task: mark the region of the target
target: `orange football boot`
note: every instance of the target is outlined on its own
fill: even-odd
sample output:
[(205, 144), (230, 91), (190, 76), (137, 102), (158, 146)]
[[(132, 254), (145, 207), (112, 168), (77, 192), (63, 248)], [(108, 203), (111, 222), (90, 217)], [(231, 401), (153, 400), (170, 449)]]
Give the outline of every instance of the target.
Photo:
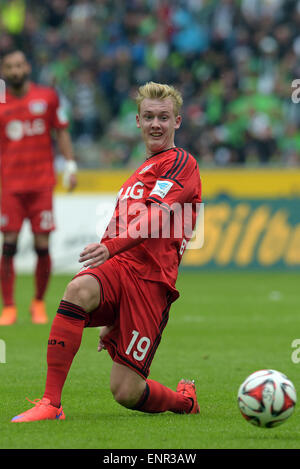
[(46, 398), (38, 399), (32, 401), (26, 399), (34, 405), (34, 407), (28, 410), (23, 413), (16, 416), (10, 422), (27, 422), (45, 420), (65, 420), (65, 415), (61, 406), (58, 408), (50, 404), (50, 400)]
[(17, 319), (17, 311), (16, 306), (12, 305), (10, 306), (4, 306), (2, 310), (2, 313), (0, 319), (0, 326), (7, 326), (11, 325), (15, 323)]
[(196, 390), (195, 386), (194, 381), (182, 379), (183, 380), (180, 380), (177, 386), (176, 392), (178, 392), (191, 399), (192, 403), (192, 405), (191, 409), (189, 413), (191, 414), (195, 414), (200, 413), (200, 407), (197, 400)]
[(48, 319), (46, 311), (45, 302), (42, 300), (34, 299), (31, 304), (30, 309), (32, 323), (37, 324), (44, 324), (48, 323)]

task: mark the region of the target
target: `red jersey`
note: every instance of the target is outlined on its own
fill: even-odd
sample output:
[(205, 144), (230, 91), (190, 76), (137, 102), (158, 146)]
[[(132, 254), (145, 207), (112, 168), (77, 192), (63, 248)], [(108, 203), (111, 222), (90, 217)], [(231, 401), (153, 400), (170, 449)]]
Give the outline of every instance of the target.
[(51, 130), (67, 127), (68, 123), (59, 106), (59, 97), (53, 88), (37, 85), (31, 82), (27, 93), (20, 97), (13, 95), (7, 91), (6, 96), (6, 103), (0, 104), (0, 146), (1, 180), (2, 190), (13, 193), (23, 193), (37, 191), (51, 188), (55, 185), (54, 158), (52, 147)]
[[(115, 211), (101, 242), (107, 246), (111, 256), (115, 256), (121, 262), (125, 263), (141, 278), (148, 280), (161, 282), (167, 285), (171, 291), (178, 295), (175, 289), (179, 266), (183, 252), (191, 236), (196, 222), (197, 210), (201, 201), (201, 183), (198, 165), (193, 156), (180, 148), (172, 148), (153, 155), (147, 159), (124, 184), (119, 192)], [(134, 240), (130, 239), (130, 226), (142, 206), (147, 207), (146, 211), (150, 214), (152, 204), (161, 208), (159, 236), (153, 237), (151, 233), (146, 236), (141, 236)], [(169, 215), (170, 226), (162, 222), (163, 212)], [(127, 213), (122, 209), (126, 201), (127, 207)], [(186, 227), (186, 220), (191, 226)], [(152, 222), (147, 225), (148, 229), (153, 223)], [(183, 213), (189, 213), (186, 218)]]

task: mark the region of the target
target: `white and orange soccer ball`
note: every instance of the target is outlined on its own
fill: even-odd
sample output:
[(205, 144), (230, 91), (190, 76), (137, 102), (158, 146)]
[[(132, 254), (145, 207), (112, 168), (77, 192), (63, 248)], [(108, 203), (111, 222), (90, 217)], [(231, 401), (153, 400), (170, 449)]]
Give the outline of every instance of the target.
[(238, 391), (238, 406), (243, 417), (252, 424), (257, 426), (271, 428), (280, 425), (289, 418), (292, 414), (296, 405), (297, 397), (295, 388), (292, 382), (282, 373), (278, 371), (270, 369), (264, 369), (255, 372), (250, 375), (246, 379), (241, 385)]

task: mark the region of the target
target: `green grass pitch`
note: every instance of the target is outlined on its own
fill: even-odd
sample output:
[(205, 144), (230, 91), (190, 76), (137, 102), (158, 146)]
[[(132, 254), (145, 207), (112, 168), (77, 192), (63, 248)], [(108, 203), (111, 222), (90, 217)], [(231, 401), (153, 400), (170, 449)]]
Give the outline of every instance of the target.
[[(106, 352), (97, 353), (98, 329), (85, 330), (81, 347), (74, 361), (63, 392), (63, 405), (67, 420), (18, 424), (11, 424), (9, 419), (31, 406), (24, 398), (42, 398), (46, 374), (46, 347), (50, 325), (33, 326), (30, 322), (28, 310), (33, 288), (31, 276), (19, 276), (17, 284), (17, 298), (19, 310), (19, 323), (10, 327), (0, 327), (0, 338), (6, 343), (6, 363), (0, 363), (0, 449), (43, 448), (147, 449), (300, 448), (300, 423), (298, 406), (289, 421), (274, 429), (262, 429), (252, 426), (242, 418), (237, 407), (237, 390), (242, 381), (251, 373), (262, 368), (272, 368), (284, 372), (293, 381), (300, 394), (300, 365), (292, 362), (292, 341), (300, 337), (299, 296), (299, 274), (283, 272), (184, 272), (180, 273), (177, 285), (182, 295), (171, 309), (170, 318), (151, 368), (151, 377), (174, 389), (182, 377), (195, 379), (201, 410), (201, 415), (146, 414), (128, 410), (115, 403), (109, 391), (111, 360)], [(47, 295), (47, 302), (50, 319), (54, 316), (65, 287), (71, 276), (53, 276)]]

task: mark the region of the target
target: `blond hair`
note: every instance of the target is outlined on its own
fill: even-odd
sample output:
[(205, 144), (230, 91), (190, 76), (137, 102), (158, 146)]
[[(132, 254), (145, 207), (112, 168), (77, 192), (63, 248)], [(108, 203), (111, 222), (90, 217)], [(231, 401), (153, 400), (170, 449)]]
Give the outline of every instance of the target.
[(174, 113), (176, 117), (177, 116), (183, 103), (183, 100), (180, 92), (172, 86), (164, 84), (156, 83), (151, 81), (140, 87), (139, 86), (138, 92), (136, 97), (136, 101), (138, 109), (138, 113), (140, 113), (140, 109), (141, 103), (144, 99), (157, 99), (162, 100), (167, 98), (171, 98), (173, 102)]

